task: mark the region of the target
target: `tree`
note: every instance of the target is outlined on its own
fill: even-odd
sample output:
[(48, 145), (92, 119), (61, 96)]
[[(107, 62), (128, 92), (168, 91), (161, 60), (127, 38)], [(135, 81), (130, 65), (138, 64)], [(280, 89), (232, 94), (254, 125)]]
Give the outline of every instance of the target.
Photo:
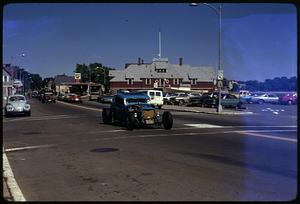
[(42, 86), (42, 81), (43, 81), (39, 74), (31, 74), (31, 79), (30, 86), (32, 90), (40, 90)]
[(76, 64), (76, 68), (74, 72), (77, 73), (81, 73), (81, 82), (89, 82), (89, 69), (87, 65), (83, 64)]
[(76, 64), (76, 67), (75, 72), (81, 73), (81, 81), (84, 82), (91, 82), (103, 84), (105, 88), (105, 90), (109, 90), (109, 79), (110, 81), (109, 74), (109, 70), (114, 70), (114, 68), (107, 67), (100, 63), (94, 62), (96, 63), (90, 63), (88, 66), (84, 64)]

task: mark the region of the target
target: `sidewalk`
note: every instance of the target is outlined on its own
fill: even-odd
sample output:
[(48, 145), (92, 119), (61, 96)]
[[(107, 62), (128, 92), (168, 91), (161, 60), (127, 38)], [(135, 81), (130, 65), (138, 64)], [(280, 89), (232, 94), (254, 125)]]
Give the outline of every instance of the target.
[(194, 107), (181, 106), (171, 105), (164, 105), (163, 104), (162, 109), (167, 110), (179, 111), (188, 112), (203, 113), (210, 114), (227, 115), (246, 115), (253, 114), (253, 112), (249, 111), (246, 109), (237, 109), (239, 110), (233, 109), (223, 109), (222, 112), (217, 112), (217, 110), (216, 108), (212, 108)]

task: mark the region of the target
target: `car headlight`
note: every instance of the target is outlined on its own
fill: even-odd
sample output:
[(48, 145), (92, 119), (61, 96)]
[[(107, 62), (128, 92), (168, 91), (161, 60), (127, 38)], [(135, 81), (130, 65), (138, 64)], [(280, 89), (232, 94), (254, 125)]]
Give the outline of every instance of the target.
[(7, 105), (6, 107), (7, 111), (13, 111), (13, 109), (14, 109), (12, 105)]
[(26, 108), (26, 110), (30, 109), (30, 105), (28, 104), (27, 103), (24, 107), (25, 110)]

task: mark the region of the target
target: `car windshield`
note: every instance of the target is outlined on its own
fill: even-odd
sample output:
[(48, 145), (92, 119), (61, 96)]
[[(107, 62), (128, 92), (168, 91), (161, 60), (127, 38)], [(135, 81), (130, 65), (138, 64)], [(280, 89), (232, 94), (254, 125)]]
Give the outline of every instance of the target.
[(125, 102), (130, 103), (147, 103), (147, 100), (144, 98), (129, 98), (125, 100), (127, 101)]
[(11, 96), (9, 100), (12, 101), (25, 101), (25, 97), (21, 96), (13, 96), (12, 98)]

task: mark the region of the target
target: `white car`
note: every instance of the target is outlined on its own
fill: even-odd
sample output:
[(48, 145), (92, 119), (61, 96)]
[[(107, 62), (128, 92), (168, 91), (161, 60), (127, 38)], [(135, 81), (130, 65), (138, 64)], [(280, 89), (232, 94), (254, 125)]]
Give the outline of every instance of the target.
[(279, 97), (273, 94), (261, 94), (263, 95), (255, 96), (251, 97), (251, 102), (260, 104), (267, 103), (278, 103), (279, 101)]
[(5, 107), (5, 117), (9, 117), (10, 115), (14, 115), (25, 114), (26, 116), (30, 116), (31, 114), (31, 108), (29, 104), (28, 104), (26, 99), (24, 95), (12, 95), (7, 98), (7, 101)]
[(150, 104), (154, 106), (159, 108), (159, 109), (163, 106), (164, 102), (163, 99), (163, 95), (162, 91), (158, 90), (139, 90), (136, 92), (143, 93), (149, 96), (150, 98), (149, 104)]

